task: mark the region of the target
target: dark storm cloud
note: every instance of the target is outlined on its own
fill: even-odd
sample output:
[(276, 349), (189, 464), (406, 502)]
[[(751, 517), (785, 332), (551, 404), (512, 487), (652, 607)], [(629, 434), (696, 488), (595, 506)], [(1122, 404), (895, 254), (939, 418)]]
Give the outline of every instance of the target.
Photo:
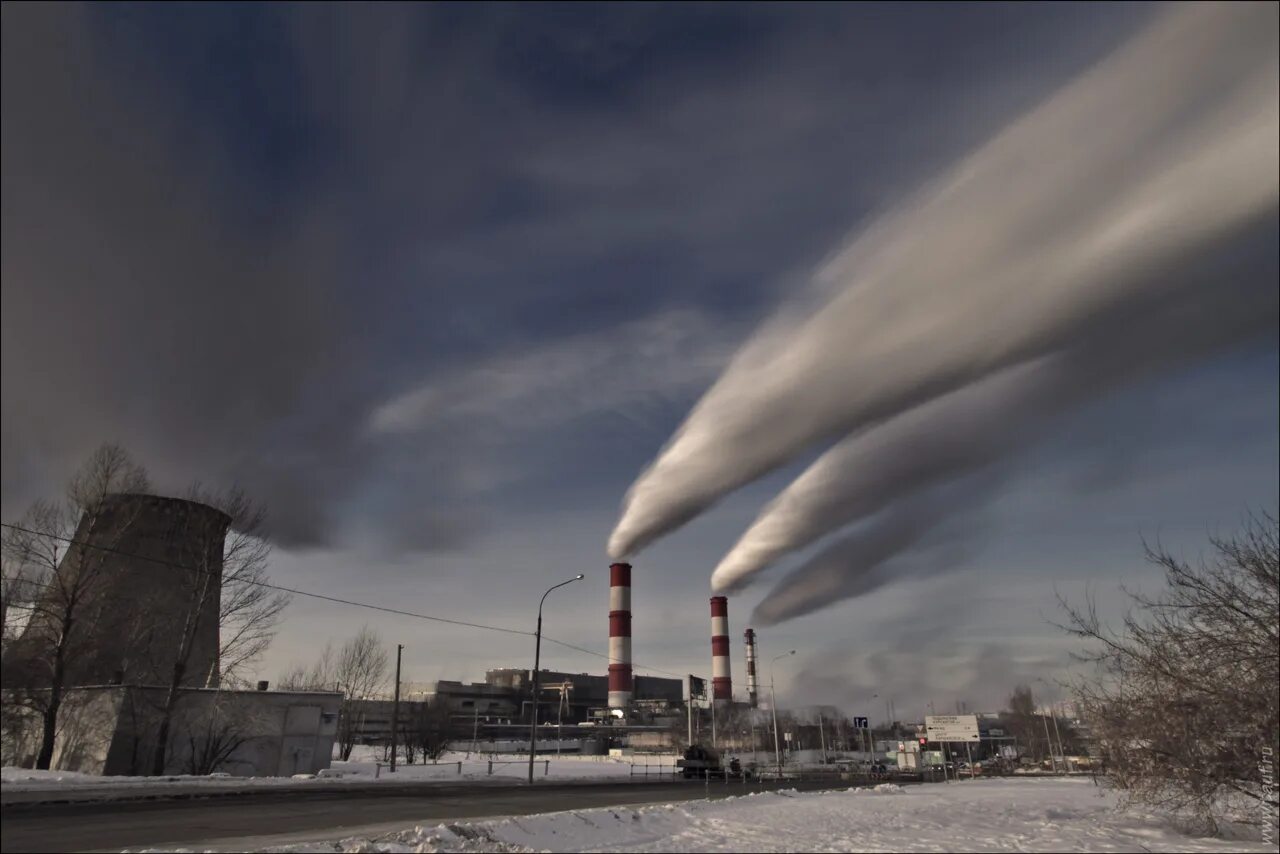
[[(334, 6), (4, 7), (3, 505), (6, 518), (55, 486), (99, 440), (120, 440), (152, 467), (162, 488), (237, 479), (267, 503), (282, 544), (324, 544), (346, 519), (377, 532), (395, 548), (455, 548), (480, 529), (489, 504), (534, 481), (542, 504), (570, 494), (587, 478), (613, 497), (616, 478), (636, 468), (727, 348), (849, 224), (1103, 50), (1145, 13), (1113, 8), (1092, 19), (1059, 7), (1036, 15), (1014, 9), (892, 17), (878, 10), (749, 6)], [(416, 430), (390, 438), (367, 431), (374, 414), (441, 392), (456, 412), (417, 412)], [(688, 318), (670, 352), (651, 359), (626, 331)], [(484, 372), (520, 365), (543, 372), (505, 399)], [(549, 470), (591, 445), (593, 465)], [(1048, 38), (1061, 48), (1048, 61), (1032, 47)], [(510, 417), (525, 402), (546, 417)]]
[(3, 64), (3, 272), (4, 500), (6, 514), (62, 476), (99, 441), (118, 440), (133, 448), (169, 490), (191, 479), (240, 479), (271, 505), (277, 535), (285, 542), (319, 539), (327, 523), (323, 495), (333, 470), (326, 449), (343, 445), (342, 429), (323, 424), (273, 450), (266, 436), (287, 424), (313, 385), (334, 369), (339, 355), (333, 267), (336, 223), (325, 209), (300, 210), (266, 224), (245, 222), (228, 209), (224, 195), (237, 178), (198, 114), (176, 109), (170, 90), (122, 85), (118, 70), (100, 48), (83, 7), (5, 6)]

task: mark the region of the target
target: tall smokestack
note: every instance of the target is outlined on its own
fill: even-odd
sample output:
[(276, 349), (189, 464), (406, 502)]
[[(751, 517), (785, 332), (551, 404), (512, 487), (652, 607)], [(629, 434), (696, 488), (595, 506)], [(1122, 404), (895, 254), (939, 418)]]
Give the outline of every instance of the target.
[(732, 697), (727, 610), (727, 596), (717, 596), (710, 599), (711, 611), (711, 625), (713, 701), (715, 706), (727, 705), (731, 701)]
[(612, 563), (610, 567), (609, 656), (608, 679), (608, 706), (612, 709), (626, 709), (631, 700), (633, 683), (631, 660), (631, 565), (627, 563)]
[(755, 633), (752, 628), (747, 628), (744, 633), (746, 662), (748, 700), (751, 708), (755, 710), (758, 706), (758, 686), (756, 668), (756, 644)]

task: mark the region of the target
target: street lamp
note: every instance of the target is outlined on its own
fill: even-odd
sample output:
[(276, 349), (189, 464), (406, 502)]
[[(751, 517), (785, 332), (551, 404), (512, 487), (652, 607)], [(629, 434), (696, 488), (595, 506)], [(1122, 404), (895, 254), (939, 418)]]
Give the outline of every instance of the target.
[(774, 732), (775, 750), (775, 760), (777, 765), (779, 777), (781, 777), (781, 764), (780, 750), (776, 709), (776, 698), (774, 678), (774, 665), (777, 660), (796, 654), (796, 650), (791, 650), (773, 658), (770, 663), (770, 685), (772, 720)]
[(530, 746), (528, 770), (528, 782), (532, 785), (534, 778), (534, 760), (536, 748), (537, 720), (537, 701), (539, 686), (540, 648), (542, 621), (542, 607), (548, 594), (556, 589), (584, 578), (584, 574), (579, 574), (573, 578), (555, 585), (548, 589), (542, 596), (539, 604), (536, 630), (535, 661), (532, 677), (532, 695), (531, 718)]

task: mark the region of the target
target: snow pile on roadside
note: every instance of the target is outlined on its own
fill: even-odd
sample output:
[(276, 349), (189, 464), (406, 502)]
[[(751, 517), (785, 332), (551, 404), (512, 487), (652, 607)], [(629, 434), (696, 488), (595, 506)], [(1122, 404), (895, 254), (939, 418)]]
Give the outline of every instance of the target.
[[(538, 755), (534, 764), (535, 777), (542, 779), (572, 780), (605, 777), (631, 778), (634, 763), (634, 775), (656, 777), (661, 773), (670, 778), (676, 757), (672, 755), (613, 758), (608, 757), (570, 755), (558, 756)], [(526, 778), (528, 771), (527, 755), (497, 754), (491, 761), (487, 755), (447, 752), (434, 764), (399, 765), (393, 779), (402, 782), (419, 779), (472, 780), (503, 778)], [(377, 761), (382, 756), (379, 751), (362, 754), (353, 753), (351, 761), (334, 760), (331, 765), (332, 772), (355, 776), (366, 781), (375, 777)], [(391, 776), (384, 765), (379, 779), (384, 780)], [(460, 774), (458, 762), (462, 762)]]
[(205, 776), (179, 775), (151, 776), (106, 776), (59, 770), (38, 770), (6, 766), (0, 769), (0, 783), (6, 791), (37, 791), (49, 789), (67, 790), (111, 786), (127, 786), (159, 785), (176, 783), (205, 785), (214, 787), (291, 784), (298, 782), (290, 778), (246, 778), (220, 774)]
[(358, 837), (266, 849), (278, 852), (419, 852), (612, 851), (728, 852), (819, 851), (1163, 851), (1210, 852), (1275, 850), (1262, 843), (1191, 838), (1182, 834), (1165, 819), (1151, 814), (1117, 809), (1115, 796), (1086, 780), (991, 780), (960, 783), (813, 793), (775, 792), (725, 799), (633, 808), (606, 808), (417, 827), (371, 839)]
[[(0, 768), (0, 785), (9, 792), (84, 789), (102, 787), (162, 786), (166, 784), (179, 784), (224, 789), (228, 788), (381, 783), (401, 783), (436, 781), (443, 783), (470, 782), (509, 782), (527, 777), (527, 757), (500, 756), (490, 764), (488, 758), (476, 754), (448, 753), (435, 764), (399, 765), (394, 775), (385, 765), (379, 770), (372, 754), (355, 762), (333, 761), (330, 769), (315, 777), (241, 777), (218, 774), (207, 776), (174, 775), (158, 776), (104, 776), (65, 771), (41, 771), (12, 767)], [(635, 776), (656, 778), (659, 773), (670, 779), (674, 757), (628, 757), (624, 759), (572, 756), (548, 756), (535, 759), (536, 778), (566, 781), (632, 777), (632, 762)]]

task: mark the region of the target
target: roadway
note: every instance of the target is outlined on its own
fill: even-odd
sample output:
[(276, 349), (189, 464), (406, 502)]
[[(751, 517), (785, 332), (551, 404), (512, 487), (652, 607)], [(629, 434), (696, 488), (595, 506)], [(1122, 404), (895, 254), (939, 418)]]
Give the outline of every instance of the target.
[(387, 788), (371, 786), (340, 791), (260, 790), (228, 796), (177, 800), (109, 801), (28, 804), (8, 803), (0, 808), (0, 852), (104, 851), (140, 847), (195, 847), (199, 849), (251, 850), (269, 845), (355, 835), (375, 835), (425, 822), (433, 823), (613, 806), (623, 806), (722, 797), (778, 787), (811, 790), (849, 786), (838, 782), (786, 780), (782, 784), (754, 783), (745, 789), (742, 783), (686, 781), (654, 783), (594, 782), (590, 784), (482, 785), (469, 784)]

